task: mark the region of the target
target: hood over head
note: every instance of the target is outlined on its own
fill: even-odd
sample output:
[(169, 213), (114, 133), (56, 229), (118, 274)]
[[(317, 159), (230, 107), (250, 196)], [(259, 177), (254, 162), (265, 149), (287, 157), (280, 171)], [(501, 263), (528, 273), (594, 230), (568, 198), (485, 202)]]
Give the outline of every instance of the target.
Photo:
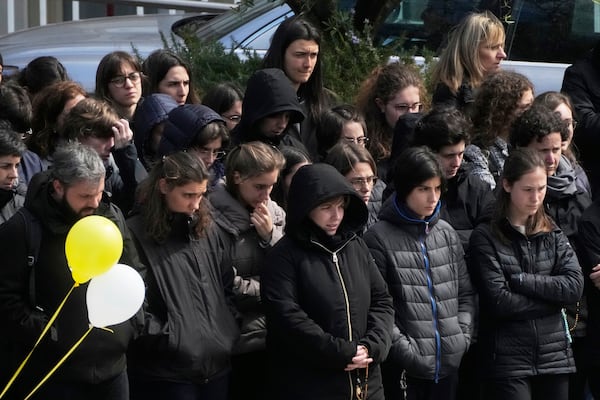
[(169, 112), (159, 146), (158, 151), (159, 156), (167, 155), (174, 152), (188, 149), (199, 132), (210, 123), (216, 121), (225, 124), (225, 120), (216, 112), (210, 108), (206, 106), (198, 104), (185, 104), (181, 105)]
[(277, 68), (268, 68), (256, 71), (249, 79), (247, 83), (244, 100), (242, 104), (242, 115), (240, 123), (240, 127), (244, 131), (250, 131), (254, 129), (257, 122), (263, 118), (276, 113), (287, 111), (291, 112), (289, 124), (301, 123), (305, 118), (305, 115), (292, 84), (283, 71)]
[(360, 233), (368, 220), (368, 211), (367, 206), (352, 186), (333, 166), (321, 163), (302, 166), (294, 176), (289, 190), (285, 232), (297, 238), (306, 237), (311, 224), (308, 217), (309, 213), (316, 207), (329, 199), (340, 196), (345, 196), (349, 199), (349, 203), (345, 211), (343, 220), (338, 230), (338, 234), (355, 233)]
[(152, 129), (158, 124), (165, 121), (168, 117), (169, 112), (178, 106), (177, 102), (169, 95), (160, 93), (156, 93), (145, 97), (141, 103), (137, 106), (134, 118), (135, 131), (134, 134), (134, 141), (139, 156), (142, 157), (144, 153), (144, 147), (149, 139)]

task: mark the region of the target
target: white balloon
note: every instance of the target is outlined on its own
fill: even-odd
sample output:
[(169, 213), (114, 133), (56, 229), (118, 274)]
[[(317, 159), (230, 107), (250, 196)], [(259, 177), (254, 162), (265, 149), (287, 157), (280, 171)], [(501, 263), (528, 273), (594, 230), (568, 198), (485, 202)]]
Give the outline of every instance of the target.
[(139, 273), (129, 266), (122, 264), (116, 264), (106, 272), (91, 279), (87, 289), (86, 298), (89, 322), (95, 327), (102, 328), (111, 325), (115, 325), (125, 321), (133, 316), (140, 308), (143, 302), (145, 295), (145, 286), (142, 278)]

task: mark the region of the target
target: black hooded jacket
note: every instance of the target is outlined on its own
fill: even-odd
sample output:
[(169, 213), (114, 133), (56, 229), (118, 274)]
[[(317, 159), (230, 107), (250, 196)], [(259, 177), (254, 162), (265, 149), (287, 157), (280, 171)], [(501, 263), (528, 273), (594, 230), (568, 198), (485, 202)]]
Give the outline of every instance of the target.
[[(37, 262), (34, 267), (35, 275), (35, 306), (30, 303), (29, 269), (27, 265), (28, 247), (28, 235), (22, 218), (16, 216), (0, 226), (0, 251), (3, 258), (0, 270), (0, 315), (3, 331), (19, 351), (17, 363), (22, 361), (63, 299), (74, 284), (65, 256), (65, 242), (68, 232), (78, 218), (74, 216), (52, 197), (52, 181), (47, 171), (35, 176), (30, 183), (24, 206), (39, 219), (42, 236)], [(94, 328), (67, 360), (52, 376), (54, 382), (97, 384), (110, 379), (126, 370), (126, 351), (130, 340), (134, 337), (136, 326), (129, 321), (110, 327), (113, 332)], [(86, 302), (87, 283), (80, 285), (73, 290), (54, 323), (53, 328), (38, 346), (18, 380), (29, 392), (42, 378), (67, 352), (87, 330), (89, 325)], [(136, 251), (124, 222), (122, 214), (116, 206), (103, 200), (95, 214), (107, 217), (118, 226), (123, 237), (123, 253), (119, 262), (137, 268), (139, 264)]]
[[(367, 208), (355, 191), (333, 167), (322, 163), (301, 167), (294, 177), (291, 184), (286, 225), (286, 234), (274, 247), (267, 257), (261, 277), (261, 293), (267, 318), (267, 348), (271, 361), (268, 385), (273, 399), (354, 399), (357, 373), (364, 379), (364, 370), (344, 371), (360, 345), (365, 345), (374, 361), (369, 367), (368, 387), (369, 399), (383, 399), (379, 364), (387, 355), (391, 340), (390, 335), (393, 324), (393, 306), (385, 284), (364, 243), (358, 236), (367, 220)], [(310, 211), (327, 200), (339, 196), (345, 196), (348, 200), (344, 218), (335, 236), (328, 236), (308, 218)]]
[[(307, 153), (306, 148), (302, 143), (295, 125), (305, 120), (305, 115), (292, 85), (282, 70), (275, 68), (269, 68), (256, 71), (248, 80), (242, 107), (242, 116), (240, 122), (232, 132), (232, 145), (254, 141), (260, 141), (278, 147), (283, 144), (298, 148)], [(285, 111), (290, 111), (290, 118), (287, 128), (279, 136), (267, 137), (259, 131), (259, 125), (262, 119), (268, 116)]]

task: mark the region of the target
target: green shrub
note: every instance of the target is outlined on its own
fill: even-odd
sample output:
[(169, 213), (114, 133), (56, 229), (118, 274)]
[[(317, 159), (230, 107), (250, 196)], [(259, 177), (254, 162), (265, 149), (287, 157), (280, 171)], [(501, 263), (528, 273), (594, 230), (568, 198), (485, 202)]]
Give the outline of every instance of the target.
[(178, 43), (171, 38), (170, 43), (164, 38), (165, 47), (176, 53), (181, 57), (191, 66), (194, 83), (200, 95), (200, 96), (217, 83), (228, 82), (236, 83), (240, 88), (245, 88), (247, 79), (256, 70), (261, 68), (262, 62), (262, 58), (252, 51), (246, 51), (243, 53), (244, 57), (238, 57), (232, 49), (225, 49), (223, 45), (216, 40), (207, 41), (203, 41), (192, 35), (184, 35), (184, 44)]
[[(329, 20), (324, 23), (322, 47), (321, 51), (325, 86), (337, 95), (340, 101), (352, 103), (361, 83), (375, 67), (389, 61), (390, 57), (395, 57), (406, 63), (413, 64), (416, 50), (407, 51), (402, 49), (400, 39), (392, 45), (380, 46), (373, 45), (373, 28), (367, 20), (362, 31), (356, 31), (352, 25), (352, 12), (335, 11)], [(262, 59), (252, 51), (246, 51), (242, 60), (230, 49), (225, 49), (217, 40), (203, 41), (192, 34), (183, 34), (184, 44), (177, 43), (172, 37), (170, 41), (163, 37), (164, 46), (180, 55), (191, 67), (195, 84), (201, 97), (213, 84), (227, 81), (236, 83), (244, 89), (248, 78), (255, 70), (262, 68)], [(429, 80), (428, 71), (433, 56), (429, 55), (425, 57), (425, 65), (421, 68), (427, 85)], [(243, 6), (250, 6), (245, 1)]]

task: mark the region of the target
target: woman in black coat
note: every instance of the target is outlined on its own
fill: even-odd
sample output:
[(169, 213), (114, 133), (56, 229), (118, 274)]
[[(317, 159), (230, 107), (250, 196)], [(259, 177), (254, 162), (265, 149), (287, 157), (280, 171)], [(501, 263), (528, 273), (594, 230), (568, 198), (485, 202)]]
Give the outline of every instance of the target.
[(528, 149), (515, 149), (505, 163), (495, 214), (491, 224), (478, 226), (471, 235), (469, 262), (474, 284), (478, 287), (480, 308), (479, 341), (480, 369), (483, 379), (483, 399), (529, 400), (533, 399), (556, 400), (568, 398), (568, 374), (575, 371), (569, 331), (564, 306), (579, 300), (583, 289), (583, 277), (578, 261), (566, 237), (545, 213), (543, 203), (547, 184), (545, 164), (538, 154)]
[(379, 364), (387, 355), (393, 323), (393, 306), (385, 284), (364, 243), (358, 236), (367, 220), (367, 206), (340, 173), (328, 165), (316, 164), (301, 167), (293, 178), (289, 193), (285, 235), (274, 247), (267, 257), (261, 277), (261, 292), (267, 319), (267, 349), (270, 359), (268, 386), (272, 399), (384, 399)]
[(226, 249), (212, 221), (210, 212), (203, 197), (206, 192), (209, 176), (203, 164), (195, 155), (185, 152), (177, 152), (164, 157), (156, 164), (148, 177), (140, 186), (138, 196), (140, 212), (126, 221), (134, 237), (140, 257), (147, 267), (146, 282), (145, 326), (143, 334), (130, 345), (128, 356), (128, 369), (131, 388), (131, 400), (150, 399), (227, 400), (231, 353), (239, 334), (232, 299), (233, 269)]

